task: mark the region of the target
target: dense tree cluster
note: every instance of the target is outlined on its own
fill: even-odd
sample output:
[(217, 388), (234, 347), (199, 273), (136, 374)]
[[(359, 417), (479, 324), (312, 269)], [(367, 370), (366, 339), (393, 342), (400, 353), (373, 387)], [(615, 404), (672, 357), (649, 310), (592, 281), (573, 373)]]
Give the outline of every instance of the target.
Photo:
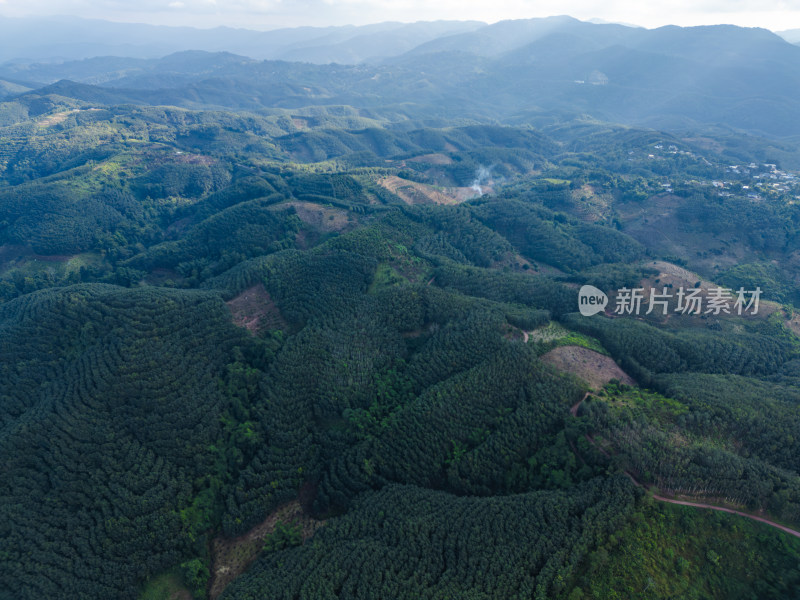
[[(592, 430), (615, 450), (614, 460), (646, 483), (657, 485), (661, 491), (723, 500), (753, 509), (764, 508), (785, 521), (796, 523), (800, 520), (800, 483), (790, 419), (779, 420), (782, 411), (793, 410), (797, 402), (779, 397), (792, 392), (778, 389), (778, 398), (764, 397), (765, 385), (761, 382), (741, 377), (691, 374), (659, 376), (658, 383), (682, 400), (678, 401), (653, 393), (607, 388), (598, 401), (587, 402), (585, 413), (592, 423)], [(752, 409), (758, 400), (759, 410)]]
[[(585, 576), (602, 570), (623, 542), (639, 543), (643, 493), (621, 471), (669, 492), (726, 500), (800, 524), (800, 432), (794, 424), (800, 378), (798, 344), (778, 321), (670, 323), (576, 315), (578, 286), (588, 282), (605, 289), (638, 284), (655, 255), (623, 231), (610, 200), (639, 203), (660, 185), (658, 167), (628, 164), (629, 153), (657, 144), (654, 134), (579, 122), (544, 134), (524, 128), (469, 124), (381, 128), (382, 113), (341, 107), (285, 108), (261, 115), (132, 106), (89, 110), (89, 104), (34, 96), (0, 116), (0, 598), (136, 598), (145, 580), (163, 573), (177, 574), (199, 599), (213, 570), (209, 554), (212, 537), (243, 535), (287, 501), (301, 498), (305, 514), (327, 519), (312, 539), (301, 544), (296, 526), (280, 526), (251, 570), (225, 590), (224, 598), (578, 598), (595, 590)], [(705, 196), (676, 212), (683, 223), (698, 229), (710, 218), (750, 231), (747, 243), (765, 253), (792, 251), (797, 238), (792, 210), (722, 203)], [(612, 384), (571, 416), (588, 385), (545, 364), (540, 355), (562, 345), (581, 345), (613, 358), (642, 388)], [(449, 205), (408, 204), (380, 185), (388, 174), (447, 190), (486, 175), (497, 178), (499, 193)], [(760, 257), (752, 266), (728, 270), (728, 281), (754, 281), (763, 272), (780, 281), (786, 299), (794, 296), (792, 278)], [(585, 218), (579, 197), (590, 189), (610, 205), (602, 218)], [(274, 62), (258, 75), (301, 78), (307, 67)], [(717, 168), (694, 161), (691, 173)]]
[(276, 554), (266, 554), (249, 572), (226, 590), (224, 599), (295, 598), (433, 598), (452, 597), (482, 599), (497, 598), (550, 598), (567, 588), (581, 561), (594, 546), (622, 523), (633, 507), (635, 490), (623, 476), (602, 481), (595, 479), (566, 491), (543, 491), (496, 498), (457, 497), (412, 486), (390, 485), (379, 492), (364, 494), (350, 513), (325, 527), (312, 543)]
[(765, 376), (779, 373), (785, 364), (796, 357), (798, 350), (793, 341), (763, 332), (744, 332), (737, 334), (725, 331), (714, 331), (706, 329), (689, 329), (673, 332), (634, 319), (599, 319), (583, 318), (576, 314), (565, 316), (565, 324), (596, 338), (619, 360), (621, 365), (641, 384), (651, 385), (655, 373), (696, 372)]
[(111, 597), (132, 598), (137, 584), (146, 576), (177, 563), (190, 547), (190, 531), (183, 517), (206, 474), (213, 471), (215, 456), (211, 448), (223, 435), (220, 419), (227, 403), (216, 382), (235, 344), (242, 342), (242, 333), (230, 324), (219, 296), (198, 292), (172, 292), (152, 289), (130, 290), (94, 284), (32, 294), (0, 306), (0, 351), (4, 359), (0, 371), (0, 452), (4, 458), (0, 482), (1, 596), (14, 598), (59, 597), (84, 598)]

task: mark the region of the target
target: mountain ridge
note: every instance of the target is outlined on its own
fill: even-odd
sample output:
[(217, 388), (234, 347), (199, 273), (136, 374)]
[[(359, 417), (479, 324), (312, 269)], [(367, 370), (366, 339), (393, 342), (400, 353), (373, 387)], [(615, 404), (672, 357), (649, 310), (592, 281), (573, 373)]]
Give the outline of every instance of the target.
[[(258, 60), (231, 52), (183, 51), (155, 59), (98, 58), (59, 64), (7, 64), (0, 67), (0, 78), (9, 81), (41, 81), (49, 85), (27, 94), (57, 93), (85, 101), (112, 104), (136, 103), (256, 111), (336, 104), (369, 109), (402, 104), (418, 114), (501, 121), (531, 110), (565, 110), (612, 122), (670, 130), (719, 127), (770, 137), (792, 137), (800, 134), (800, 48), (764, 29), (722, 25), (685, 28), (670, 26), (649, 30), (610, 24), (593, 24), (566, 17), (497, 22), (472, 32), (447, 35), (374, 63), (346, 64)], [(296, 52), (324, 53), (324, 47), (297, 47)], [(349, 53), (361, 43), (343, 46), (336, 42), (337, 52)], [(12, 86), (1, 92), (11, 99), (19, 89)], [(70, 86), (63, 80), (73, 80), (80, 85)]]

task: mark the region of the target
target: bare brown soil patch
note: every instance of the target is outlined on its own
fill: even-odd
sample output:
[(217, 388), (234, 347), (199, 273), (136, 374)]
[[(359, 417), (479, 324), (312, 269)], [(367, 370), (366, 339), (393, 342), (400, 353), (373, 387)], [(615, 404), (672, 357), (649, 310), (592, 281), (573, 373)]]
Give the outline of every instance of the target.
[(313, 243), (317, 236), (309, 236), (307, 230), (301, 230), (296, 233), (295, 238), (295, 244), (298, 249), (305, 250), (311, 247)]
[(396, 176), (389, 176), (379, 180), (378, 184), (396, 195), (408, 204), (436, 204), (451, 205), (463, 202), (479, 195), (472, 188), (462, 187), (449, 187), (438, 190), (428, 185), (403, 179)]
[(598, 191), (593, 187), (588, 184), (584, 184), (581, 188), (572, 191), (572, 199), (578, 215), (582, 220), (593, 223), (607, 219), (611, 216), (611, 197)]
[(305, 223), (316, 229), (326, 232), (340, 232), (353, 225), (350, 213), (344, 209), (326, 206), (311, 202), (293, 201), (280, 204), (273, 208), (277, 210), (284, 209), (289, 206), (293, 207), (298, 217)]
[(62, 122), (66, 119), (68, 115), (78, 112), (79, 111), (74, 109), (64, 111), (47, 116), (38, 121), (38, 124), (45, 127), (49, 127), (57, 124)]
[(236, 297), (226, 303), (231, 311), (234, 323), (254, 334), (267, 330), (286, 329), (287, 325), (263, 284), (259, 284), (246, 290)]
[(297, 129), (305, 130), (309, 128), (309, 124), (307, 119), (302, 118), (298, 117), (292, 117), (292, 122)]
[(643, 281), (643, 285), (659, 280), (658, 284), (654, 284), (656, 288), (671, 284), (676, 293), (678, 288), (682, 287), (687, 290), (693, 289), (698, 281), (704, 297), (711, 288), (720, 287), (710, 281), (704, 279), (697, 274), (682, 267), (665, 261), (651, 261), (644, 266), (657, 270), (658, 274), (653, 277)]
[(620, 368), (611, 358), (598, 353), (592, 350), (578, 346), (563, 346), (554, 349), (542, 356), (542, 360), (559, 370), (573, 374), (587, 382), (593, 389), (600, 389), (612, 379), (617, 379), (621, 382), (630, 385), (635, 385), (635, 381)]
[(175, 162), (186, 164), (204, 165), (206, 166), (214, 164), (217, 161), (212, 157), (196, 154), (181, 152), (175, 153)]
[(492, 267), (499, 268), (509, 267), (514, 271), (534, 276), (543, 275), (553, 276), (565, 274), (562, 270), (542, 262), (529, 260), (520, 254), (516, 253), (505, 256), (502, 260), (493, 261)]
[[(703, 298), (703, 312), (708, 308), (706, 303), (712, 289), (725, 287), (703, 278), (697, 274), (675, 264), (664, 261), (652, 261), (644, 265), (658, 271), (658, 273), (643, 280), (639, 285), (644, 288), (644, 298), (649, 299), (651, 290), (660, 295), (666, 286), (673, 297), (669, 306), (669, 314), (674, 316), (674, 312), (677, 307), (677, 293), (682, 288), (687, 292), (697, 288), (701, 290), (699, 295)], [(742, 315), (738, 315), (738, 308), (734, 305), (738, 295), (734, 290), (731, 294), (731, 300), (726, 304), (728, 313), (722, 310), (718, 316), (722, 317), (731, 316), (738, 316), (749, 319), (765, 318), (780, 308), (780, 304), (760, 299), (757, 314), (751, 314), (752, 309), (748, 311), (742, 311)], [(658, 312), (663, 309), (657, 306), (654, 311)], [(744, 300), (749, 302), (749, 294)]]
[(786, 323), (787, 326), (795, 335), (800, 336), (800, 313), (791, 317)]
[(439, 153), (434, 153), (414, 157), (407, 159), (410, 162), (416, 162), (434, 165), (450, 165), (454, 161), (449, 156)]
[(225, 587), (246, 570), (249, 565), (255, 560), (263, 548), (265, 538), (273, 532), (278, 523), (294, 523), (300, 526), (302, 538), (305, 543), (326, 522), (314, 519), (305, 514), (297, 499), (278, 508), (262, 522), (246, 533), (236, 538), (230, 539), (219, 537), (214, 539), (211, 544), (212, 569), (209, 585), (209, 599), (214, 600), (224, 591)]
[(71, 114), (87, 111), (91, 111), (92, 112), (102, 110), (98, 108), (89, 108), (87, 109), (70, 109), (63, 111), (44, 117), (38, 121), (39, 125), (46, 127), (52, 126), (62, 122)]

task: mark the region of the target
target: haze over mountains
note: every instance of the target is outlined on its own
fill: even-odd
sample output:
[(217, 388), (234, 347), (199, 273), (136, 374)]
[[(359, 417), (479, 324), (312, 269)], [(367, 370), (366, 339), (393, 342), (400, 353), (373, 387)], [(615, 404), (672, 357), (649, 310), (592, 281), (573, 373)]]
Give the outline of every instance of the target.
[[(56, 94), (91, 103), (167, 104), (193, 108), (221, 108), (252, 110), (338, 104), (400, 112), (405, 119), (420, 115), (535, 124), (542, 114), (588, 115), (599, 120), (671, 130), (718, 127), (775, 137), (800, 136), (800, 121), (794, 118), (800, 110), (800, 49), (770, 31), (727, 26), (641, 28), (583, 22), (565, 16), (484, 24), (475, 22), (387, 23), (364, 27), (304, 28), (266, 32), (226, 29), (204, 30), (90, 22), (4, 21), (4, 58), (27, 56), (34, 58), (9, 60), (0, 67), (0, 97), (10, 98), (22, 94)], [(93, 57), (79, 60), (52, 61), (54, 57)]]
[(204, 29), (122, 23), (66, 17), (20, 19), (8, 18), (0, 20), (0, 36), (3, 40), (0, 56), (1, 61), (16, 59), (59, 61), (105, 56), (122, 56), (138, 58), (155, 58), (183, 50), (227, 51), (255, 58), (327, 63), (331, 62), (352, 63), (374, 60), (401, 53), (436, 38), (475, 30), (487, 24), (475, 21), (445, 21), (410, 23), (388, 22), (365, 26), (305, 27), (260, 31), (223, 27)]
[[(387, 598), (736, 600), (800, 598), (800, 63), (799, 48), (767, 30), (727, 26), (649, 29), (556, 17), (495, 23), (438, 22), (269, 32), (179, 29), (69, 20), (4, 22), (0, 79), (0, 600), (383, 600)], [(604, 314), (582, 317), (586, 284), (607, 296)]]
[(800, 29), (791, 29), (793, 30), (788, 30), (777, 32), (779, 35), (791, 43), (796, 44), (800, 44)]

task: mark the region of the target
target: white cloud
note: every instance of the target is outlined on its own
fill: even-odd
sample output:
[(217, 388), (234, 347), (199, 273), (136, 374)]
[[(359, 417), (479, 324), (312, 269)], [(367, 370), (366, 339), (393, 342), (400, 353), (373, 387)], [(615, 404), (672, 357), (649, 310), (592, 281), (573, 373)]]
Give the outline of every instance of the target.
[(637, 23), (651, 28), (667, 24), (690, 25), (723, 23), (784, 29), (800, 26), (800, 0), (677, 0), (667, 3), (647, 3), (637, 0), (453, 0), (266, 0), (138, 0), (134, 2), (118, 0), (0, 0), (0, 15), (69, 15), (127, 21), (208, 26), (223, 24), (261, 28), (283, 26), (361, 24), (390, 20), (407, 21), (446, 19), (461, 20), (474, 19), (492, 22), (505, 19), (538, 17), (567, 14), (583, 19), (598, 18), (610, 21)]

